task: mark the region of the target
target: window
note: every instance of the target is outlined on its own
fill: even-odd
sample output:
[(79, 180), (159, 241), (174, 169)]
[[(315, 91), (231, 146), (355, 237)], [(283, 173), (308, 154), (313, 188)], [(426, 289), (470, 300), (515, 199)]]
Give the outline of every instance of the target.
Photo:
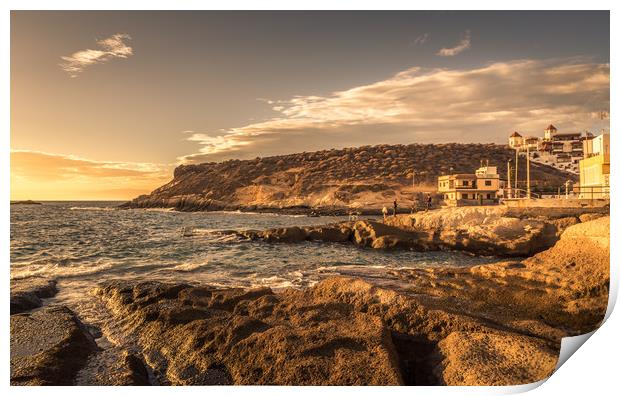
[(469, 181), (467, 180), (463, 180), (462, 183), (463, 186), (467, 186), (469, 185)]
[(485, 186), (490, 186), (492, 185), (492, 181), (490, 180), (485, 180)]
[(468, 199), (468, 194), (464, 193), (463, 195), (462, 193), (462, 199)]
[(487, 199), (491, 199), (491, 194), (487, 194)]

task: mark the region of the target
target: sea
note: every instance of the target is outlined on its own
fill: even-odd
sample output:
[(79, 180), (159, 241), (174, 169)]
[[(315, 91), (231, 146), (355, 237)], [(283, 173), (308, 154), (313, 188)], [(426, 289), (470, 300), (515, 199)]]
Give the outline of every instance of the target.
[(324, 278), (335, 275), (349, 275), (376, 279), (389, 278), (390, 270), (427, 267), (466, 266), (488, 262), (489, 258), (476, 257), (456, 252), (381, 251), (359, 248), (350, 244), (310, 242), (291, 244), (280, 244), (243, 240), (217, 232), (222, 230), (263, 229), (281, 227), (326, 224), (346, 220), (346, 217), (292, 215), (239, 212), (178, 212), (171, 209), (117, 209), (122, 202), (110, 201), (47, 202), (37, 205), (11, 205), (10, 246), (10, 277), (15, 280), (33, 277), (55, 278), (60, 292), (46, 303), (61, 303), (69, 306), (87, 320), (96, 308), (93, 304), (92, 288), (98, 283), (110, 279), (146, 281), (181, 282), (228, 287), (270, 287), (276, 290), (287, 287), (301, 288), (310, 286)]

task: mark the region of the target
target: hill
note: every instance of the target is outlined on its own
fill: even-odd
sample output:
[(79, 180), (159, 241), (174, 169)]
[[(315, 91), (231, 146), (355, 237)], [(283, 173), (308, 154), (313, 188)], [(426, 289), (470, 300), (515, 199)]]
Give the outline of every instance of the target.
[[(182, 165), (175, 168), (173, 180), (158, 188), (148, 195), (143, 195), (123, 205), (128, 208), (171, 207), (184, 211), (207, 210), (238, 210), (325, 209), (329, 210), (355, 208), (376, 210), (396, 199), (406, 207), (423, 192), (436, 192), (437, 176), (450, 173), (472, 173), (484, 161), (489, 160), (489, 165), (498, 166), (501, 177), (506, 178), (507, 161), (514, 158), (514, 151), (504, 145), (488, 144), (451, 144), (380, 145), (318, 151), (243, 160), (230, 160), (218, 163), (213, 162), (194, 165)], [(531, 163), (531, 178), (534, 191), (541, 190), (555, 191), (569, 179), (575, 181), (575, 176), (548, 166)], [(519, 165), (520, 187), (525, 185), (525, 161), (521, 160)], [(411, 181), (415, 171), (415, 187)]]

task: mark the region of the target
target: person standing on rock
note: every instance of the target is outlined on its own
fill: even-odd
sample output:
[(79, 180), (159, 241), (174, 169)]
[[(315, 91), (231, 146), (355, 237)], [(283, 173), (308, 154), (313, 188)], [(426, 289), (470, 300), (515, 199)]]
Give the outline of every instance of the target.
[(429, 193), (427, 197), (427, 211), (431, 209), (432, 205), (432, 197), (430, 193)]
[(393, 203), (393, 215), (395, 218), (396, 214), (398, 205), (397, 203), (397, 200), (395, 199)]
[(383, 206), (382, 210), (383, 218), (383, 222), (385, 223), (388, 213), (388, 210), (386, 206)]

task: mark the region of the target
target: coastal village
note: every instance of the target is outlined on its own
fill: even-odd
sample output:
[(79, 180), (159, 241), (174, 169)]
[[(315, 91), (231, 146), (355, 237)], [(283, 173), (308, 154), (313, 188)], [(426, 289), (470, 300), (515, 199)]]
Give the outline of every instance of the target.
[[(589, 132), (581, 133), (577, 132), (559, 133), (554, 124), (549, 124), (542, 137), (524, 136), (515, 131), (508, 137), (508, 146), (515, 151), (515, 158), (507, 162), (507, 175), (498, 175), (497, 166), (490, 166), (488, 161), (473, 173), (460, 173), (439, 176), (437, 188), (446, 206), (491, 205), (500, 203), (510, 206), (561, 206), (608, 205), (610, 196), (610, 148), (609, 133), (604, 131), (597, 136)], [(559, 186), (556, 194), (545, 195), (532, 193), (530, 179), (530, 163), (543, 164), (579, 176), (579, 182), (573, 183), (568, 179), (563, 186)], [(519, 161), (526, 161), (526, 175), (518, 175)]]

